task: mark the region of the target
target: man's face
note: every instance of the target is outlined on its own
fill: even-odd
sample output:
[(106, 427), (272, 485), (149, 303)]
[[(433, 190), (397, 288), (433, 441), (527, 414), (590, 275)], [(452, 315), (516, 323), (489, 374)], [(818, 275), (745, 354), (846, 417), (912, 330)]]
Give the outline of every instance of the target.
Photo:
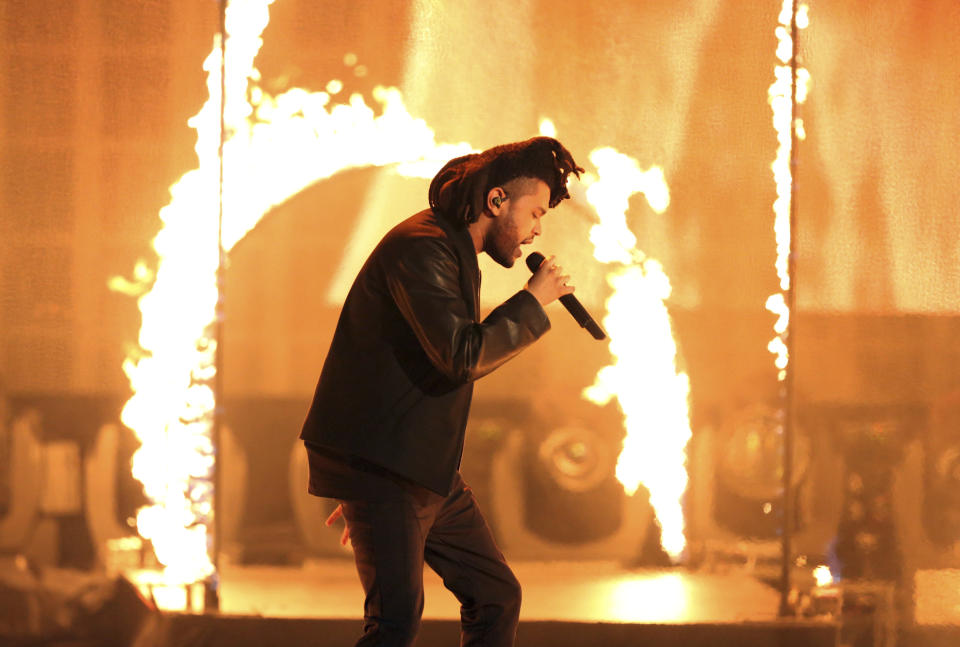
[(504, 188), (508, 197), (503, 203), (503, 208), (496, 217), (485, 250), (494, 261), (507, 268), (512, 267), (515, 261), (521, 257), (520, 245), (532, 243), (535, 237), (541, 233), (540, 221), (549, 208), (550, 187), (540, 179), (519, 178), (506, 183)]

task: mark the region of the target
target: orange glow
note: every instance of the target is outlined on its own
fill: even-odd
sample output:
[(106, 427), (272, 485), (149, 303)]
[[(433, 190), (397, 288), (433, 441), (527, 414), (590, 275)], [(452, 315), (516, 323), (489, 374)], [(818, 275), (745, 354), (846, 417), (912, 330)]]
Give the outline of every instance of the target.
[(621, 622), (649, 621), (649, 617), (669, 619), (675, 621), (684, 618), (691, 596), (681, 574), (665, 572), (654, 576), (635, 577), (618, 582), (611, 590), (608, 604), (610, 617)]
[(609, 348), (614, 362), (600, 370), (593, 385), (584, 390), (584, 397), (602, 406), (616, 397), (624, 416), (626, 434), (615, 472), (629, 496), (642, 484), (649, 490), (651, 503), (661, 525), (663, 549), (676, 561), (686, 546), (682, 501), (688, 480), (686, 468), (686, 446), (691, 434), (688, 407), (689, 377), (676, 369), (677, 350), (665, 301), (671, 295), (671, 285), (659, 262), (647, 256), (636, 247), (637, 241), (626, 220), (629, 196), (641, 191), (656, 214), (663, 213), (669, 205), (669, 191), (662, 171), (658, 166), (642, 171), (635, 160), (608, 147), (591, 152), (590, 159), (598, 170), (598, 176), (585, 176), (587, 201), (596, 209), (600, 222), (589, 232), (595, 256), (601, 262), (618, 265), (610, 270), (607, 279), (614, 292), (606, 302), (607, 312), (603, 324), (610, 337)]
[[(793, 178), (790, 166), (793, 131), (800, 140), (805, 136), (802, 120), (794, 117), (791, 97), (793, 84), (791, 65), (793, 46), (790, 30), (793, 0), (784, 0), (775, 32), (778, 40), (776, 55), (781, 63), (775, 67), (775, 80), (768, 90), (768, 98), (773, 114), (773, 124), (777, 134), (778, 146), (775, 160), (772, 164), (777, 196), (773, 206), (775, 217), (774, 226), (777, 254), (775, 267), (779, 280), (780, 292), (771, 295), (766, 302), (766, 308), (779, 317), (773, 327), (776, 334), (766, 347), (775, 357), (775, 365), (778, 370), (778, 381), (784, 381), (789, 360), (785, 337), (789, 323), (790, 312), (784, 295), (790, 288), (789, 259), (791, 243), (790, 218)], [(796, 100), (798, 104), (805, 102), (810, 75), (805, 68), (797, 68)], [(797, 25), (799, 29), (805, 28), (809, 22), (807, 5), (801, 5), (797, 12)]]

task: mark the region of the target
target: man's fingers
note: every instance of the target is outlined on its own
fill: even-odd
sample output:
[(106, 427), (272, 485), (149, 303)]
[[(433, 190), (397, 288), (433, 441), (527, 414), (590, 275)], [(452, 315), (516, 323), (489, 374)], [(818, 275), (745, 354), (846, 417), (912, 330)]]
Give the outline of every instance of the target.
[(570, 280), (570, 275), (566, 274), (562, 266), (557, 263), (556, 257), (551, 255), (543, 261), (526, 285), (527, 289), (537, 298), (541, 305), (545, 305), (564, 295), (574, 293), (574, 288), (567, 284)]
[[(325, 522), (325, 526), (331, 526), (343, 516), (342, 504), (339, 504), (328, 517)], [(344, 527), (340, 539), (340, 543), (346, 547), (349, 537), (349, 528), (344, 517)]]
[(338, 505), (328, 517), (325, 522), (325, 525), (332, 526), (342, 515), (342, 504)]

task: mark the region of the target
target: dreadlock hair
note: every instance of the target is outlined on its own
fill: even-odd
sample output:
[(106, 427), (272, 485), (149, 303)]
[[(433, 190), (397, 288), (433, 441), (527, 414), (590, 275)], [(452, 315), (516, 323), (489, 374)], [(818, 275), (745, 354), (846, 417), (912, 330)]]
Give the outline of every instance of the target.
[(553, 138), (542, 136), (523, 141), (494, 147), (477, 154), (470, 154), (450, 160), (434, 177), (429, 187), (429, 204), (434, 213), (461, 228), (476, 221), (485, 208), (486, 197), (491, 189), (521, 177), (535, 178), (544, 181), (550, 188), (549, 207), (554, 207), (570, 196), (566, 186), (568, 177), (572, 172), (579, 178), (584, 169), (576, 165), (570, 153), (560, 142)]

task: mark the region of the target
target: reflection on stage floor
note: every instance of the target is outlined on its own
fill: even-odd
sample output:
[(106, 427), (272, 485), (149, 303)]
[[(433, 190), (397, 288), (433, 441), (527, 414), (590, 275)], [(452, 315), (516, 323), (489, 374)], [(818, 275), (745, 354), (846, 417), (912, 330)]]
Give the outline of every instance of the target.
[[(702, 573), (679, 568), (670, 569), (628, 570), (614, 562), (525, 562), (511, 564), (523, 588), (522, 621), (556, 620), (590, 622), (674, 623), (725, 623), (771, 621), (776, 619), (779, 595), (772, 587), (745, 573)], [(353, 563), (349, 558), (308, 561), (302, 568), (224, 565), (221, 570), (221, 613), (278, 617), (358, 618), (362, 615), (363, 595)], [(459, 604), (434, 572), (425, 568), (425, 619), (459, 619)]]

